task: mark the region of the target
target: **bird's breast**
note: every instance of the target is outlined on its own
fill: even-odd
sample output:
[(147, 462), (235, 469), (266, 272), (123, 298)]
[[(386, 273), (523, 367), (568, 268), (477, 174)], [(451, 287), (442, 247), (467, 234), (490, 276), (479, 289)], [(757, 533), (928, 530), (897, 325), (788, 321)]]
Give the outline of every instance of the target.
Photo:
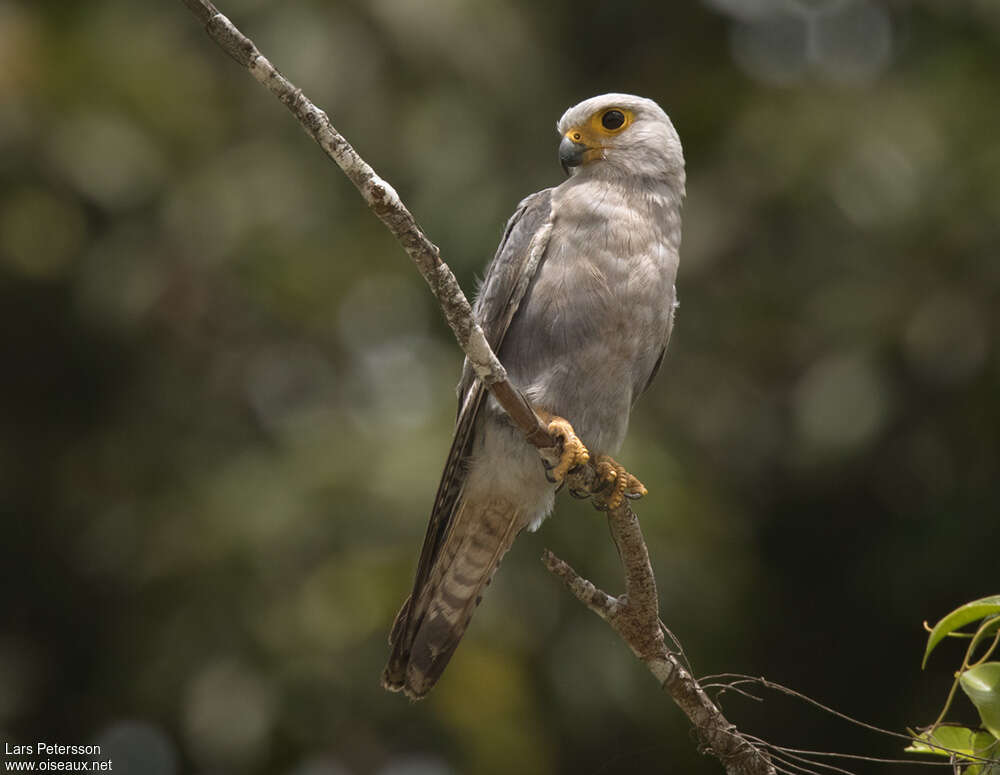
[(515, 381), (537, 405), (570, 419), (585, 442), (600, 450), (615, 450), (623, 438), (633, 398), (649, 376), (669, 334), (673, 305), (677, 254), (648, 198), (629, 196), (629, 192), (607, 187), (589, 190), (579, 187), (553, 200), (552, 230), (544, 257), (505, 339), (500, 355)]

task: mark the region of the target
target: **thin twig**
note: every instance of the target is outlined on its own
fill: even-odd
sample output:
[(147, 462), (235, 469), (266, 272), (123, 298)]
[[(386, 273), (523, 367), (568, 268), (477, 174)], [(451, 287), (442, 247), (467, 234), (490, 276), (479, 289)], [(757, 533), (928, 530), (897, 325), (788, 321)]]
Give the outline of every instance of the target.
[(741, 683), (754, 683), (804, 701), (830, 714), (857, 726), (885, 735), (911, 742), (915, 739), (911, 736), (881, 728), (854, 718), (832, 708), (800, 692), (764, 678), (735, 673), (720, 673), (699, 677), (699, 681), (727, 678), (732, 678), (731, 684), (735, 685)]
[[(887, 730), (847, 715), (828, 706), (800, 692), (764, 678), (735, 673), (721, 673), (698, 677), (698, 681), (704, 689), (713, 688), (732, 689), (744, 695), (746, 693), (738, 687), (742, 684), (750, 684), (759, 685), (804, 701), (831, 715), (854, 725), (881, 735), (910, 742), (928, 742), (915, 736)], [(746, 736), (771, 750), (776, 750), (791, 754), (802, 754), (817, 757), (839, 758), (887, 764), (908, 764), (920, 766), (951, 766), (944, 762), (910, 759), (898, 759), (883, 757), (874, 757), (855, 754), (798, 749), (780, 746), (761, 740), (751, 735)], [(933, 747), (950, 753), (954, 756), (960, 756), (970, 763), (996, 764), (998, 760), (988, 757), (981, 757), (934, 743)], [(752, 695), (748, 695), (751, 699), (759, 701), (762, 699)], [(723, 682), (716, 682), (716, 679), (730, 679)]]

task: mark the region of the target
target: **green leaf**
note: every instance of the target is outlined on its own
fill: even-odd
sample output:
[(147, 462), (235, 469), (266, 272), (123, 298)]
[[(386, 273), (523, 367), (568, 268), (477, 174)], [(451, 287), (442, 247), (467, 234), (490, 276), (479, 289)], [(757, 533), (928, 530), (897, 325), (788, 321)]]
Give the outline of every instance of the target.
[(936, 624), (929, 635), (922, 666), (926, 665), (927, 659), (932, 651), (941, 640), (949, 634), (972, 622), (988, 617), (1000, 615), (1000, 595), (994, 595), (968, 603), (954, 610)]
[(906, 752), (932, 754), (947, 757), (954, 755), (968, 757), (972, 756), (981, 757), (990, 754), (991, 746), (995, 745), (997, 741), (991, 734), (958, 726), (942, 725), (935, 728), (932, 735), (924, 732), (906, 748)]
[(1000, 738), (1000, 662), (988, 662), (976, 666), (962, 673), (959, 679), (960, 685), (978, 710), (984, 726), (995, 737)]
[(1000, 775), (1000, 761), (997, 761), (997, 757), (1000, 752), (1000, 740), (995, 739), (991, 747), (981, 752), (980, 756), (993, 760), (988, 763), (978, 763), (970, 766), (964, 771), (964, 775)]
[(973, 637), (968, 650), (968, 657), (969, 661), (974, 661), (975, 650), (980, 643), (987, 639), (992, 639), (1000, 628), (1000, 616), (996, 616), (991, 619), (987, 619), (983, 626), (982, 624)]

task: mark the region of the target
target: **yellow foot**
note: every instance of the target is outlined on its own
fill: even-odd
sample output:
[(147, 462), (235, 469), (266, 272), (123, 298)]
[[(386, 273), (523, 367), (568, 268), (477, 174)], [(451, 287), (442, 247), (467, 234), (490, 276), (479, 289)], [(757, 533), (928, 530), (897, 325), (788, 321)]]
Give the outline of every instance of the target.
[(648, 490), (636, 477), (631, 474), (622, 466), (609, 456), (599, 455), (595, 463), (597, 478), (592, 489), (595, 497), (595, 507), (601, 510), (612, 510), (618, 508), (622, 503), (624, 498), (637, 499), (647, 494)]
[(558, 439), (556, 447), (558, 462), (551, 466), (543, 460), (543, 464), (546, 468), (546, 478), (551, 482), (561, 485), (567, 473), (578, 466), (584, 465), (590, 460), (590, 455), (585, 446), (575, 433), (571, 424), (566, 420), (558, 416), (543, 414), (543, 418), (548, 421), (547, 428), (550, 435)]

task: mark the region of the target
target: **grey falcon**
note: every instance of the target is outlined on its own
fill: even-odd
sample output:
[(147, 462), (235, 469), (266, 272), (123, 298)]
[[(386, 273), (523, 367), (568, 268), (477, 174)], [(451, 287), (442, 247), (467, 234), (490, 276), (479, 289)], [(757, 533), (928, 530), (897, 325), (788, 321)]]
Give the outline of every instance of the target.
[(381, 681), (386, 689), (405, 692), (412, 700), (424, 697), (437, 682), (459, 643), (484, 590), (520, 530), (536, 530), (553, 508), (555, 495), (568, 470), (593, 456), (619, 502), (622, 494), (642, 494), (645, 488), (607, 455), (618, 451), (624, 440), (632, 406), (657, 373), (672, 331), (685, 173), (681, 142), (668, 116), (653, 100), (614, 92), (590, 98), (567, 110), (558, 122), (560, 160), (569, 177), (561, 184), (526, 197), (508, 222), (496, 254), (487, 271), (474, 306), (475, 316), (511, 378), (561, 443), (561, 460), (549, 470), (485, 389), (466, 361), (458, 388), (459, 408), (454, 438), (435, 499), (412, 590), (394, 622), (389, 639), (391, 653)]

